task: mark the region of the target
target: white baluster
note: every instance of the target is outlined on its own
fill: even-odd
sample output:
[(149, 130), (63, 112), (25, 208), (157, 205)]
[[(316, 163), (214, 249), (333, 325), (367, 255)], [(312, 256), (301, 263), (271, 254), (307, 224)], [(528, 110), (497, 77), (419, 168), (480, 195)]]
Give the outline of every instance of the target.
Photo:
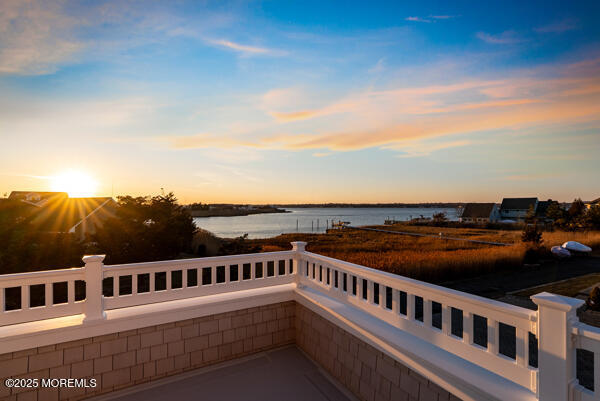
[(103, 261), (106, 255), (90, 255), (82, 257), (85, 264), (84, 270), (84, 274), (86, 285), (86, 299), (84, 305), (84, 313), (85, 315), (84, 322), (89, 322), (107, 318), (103, 307), (102, 283), (103, 275)]

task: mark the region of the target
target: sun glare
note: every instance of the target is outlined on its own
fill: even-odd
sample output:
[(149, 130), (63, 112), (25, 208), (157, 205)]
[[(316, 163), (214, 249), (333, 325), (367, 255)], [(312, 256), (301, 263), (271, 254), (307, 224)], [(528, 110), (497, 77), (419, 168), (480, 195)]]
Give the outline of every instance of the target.
[(97, 186), (97, 182), (90, 176), (84, 172), (71, 170), (56, 175), (51, 178), (51, 187), (53, 191), (60, 192), (67, 192), (69, 196), (73, 198), (80, 197), (89, 197), (96, 194)]

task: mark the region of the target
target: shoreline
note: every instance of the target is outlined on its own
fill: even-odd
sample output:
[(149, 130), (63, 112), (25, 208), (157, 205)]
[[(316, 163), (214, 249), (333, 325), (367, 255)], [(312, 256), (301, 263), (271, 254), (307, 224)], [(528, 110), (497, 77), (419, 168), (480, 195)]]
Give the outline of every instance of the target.
[(234, 217), (261, 214), (287, 213), (291, 213), (291, 211), (282, 209), (273, 208), (271, 209), (258, 209), (252, 210), (230, 209), (206, 210), (191, 210), (190, 215), (194, 218), (221, 217)]

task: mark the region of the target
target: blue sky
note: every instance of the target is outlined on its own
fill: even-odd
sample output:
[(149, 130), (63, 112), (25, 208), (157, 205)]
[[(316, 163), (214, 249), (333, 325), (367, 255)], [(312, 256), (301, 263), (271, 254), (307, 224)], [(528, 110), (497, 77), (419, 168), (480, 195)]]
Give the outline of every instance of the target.
[(98, 194), (157, 194), (161, 188), (174, 192), (182, 201), (259, 203), (278, 202), (357, 202), (498, 201), (504, 196), (534, 196), (564, 200), (598, 198), (600, 133), (600, 2), (369, 2), (285, 2), (7, 1), (0, 2), (0, 191), (50, 189), (53, 176), (67, 170), (84, 170), (99, 183)]

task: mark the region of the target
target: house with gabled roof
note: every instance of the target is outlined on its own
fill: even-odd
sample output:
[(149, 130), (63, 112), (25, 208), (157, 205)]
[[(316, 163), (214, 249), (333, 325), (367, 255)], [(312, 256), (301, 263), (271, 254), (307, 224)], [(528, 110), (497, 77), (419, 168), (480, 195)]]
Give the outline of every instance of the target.
[(587, 202), (585, 202), (585, 206), (589, 209), (593, 206), (598, 205), (600, 205), (600, 198), (597, 198), (597, 199)]
[(12, 191), (8, 198), (9, 201), (19, 201), (31, 206), (30, 223), (36, 230), (51, 233), (68, 233), (75, 234), (78, 238), (83, 239), (88, 235), (95, 233), (97, 228), (102, 226), (105, 220), (114, 216), (117, 203), (110, 197), (69, 198), (68, 194), (59, 192), (44, 192)]
[(471, 223), (482, 224), (499, 220), (499, 211), (497, 203), (467, 203), (464, 207), (461, 215), (458, 220), (463, 223)]
[(502, 220), (507, 220), (511, 221), (520, 222), (524, 221), (530, 209), (536, 210), (538, 205), (538, 197), (532, 197), (530, 198), (504, 198), (501, 204), (500, 209), (500, 216)]

